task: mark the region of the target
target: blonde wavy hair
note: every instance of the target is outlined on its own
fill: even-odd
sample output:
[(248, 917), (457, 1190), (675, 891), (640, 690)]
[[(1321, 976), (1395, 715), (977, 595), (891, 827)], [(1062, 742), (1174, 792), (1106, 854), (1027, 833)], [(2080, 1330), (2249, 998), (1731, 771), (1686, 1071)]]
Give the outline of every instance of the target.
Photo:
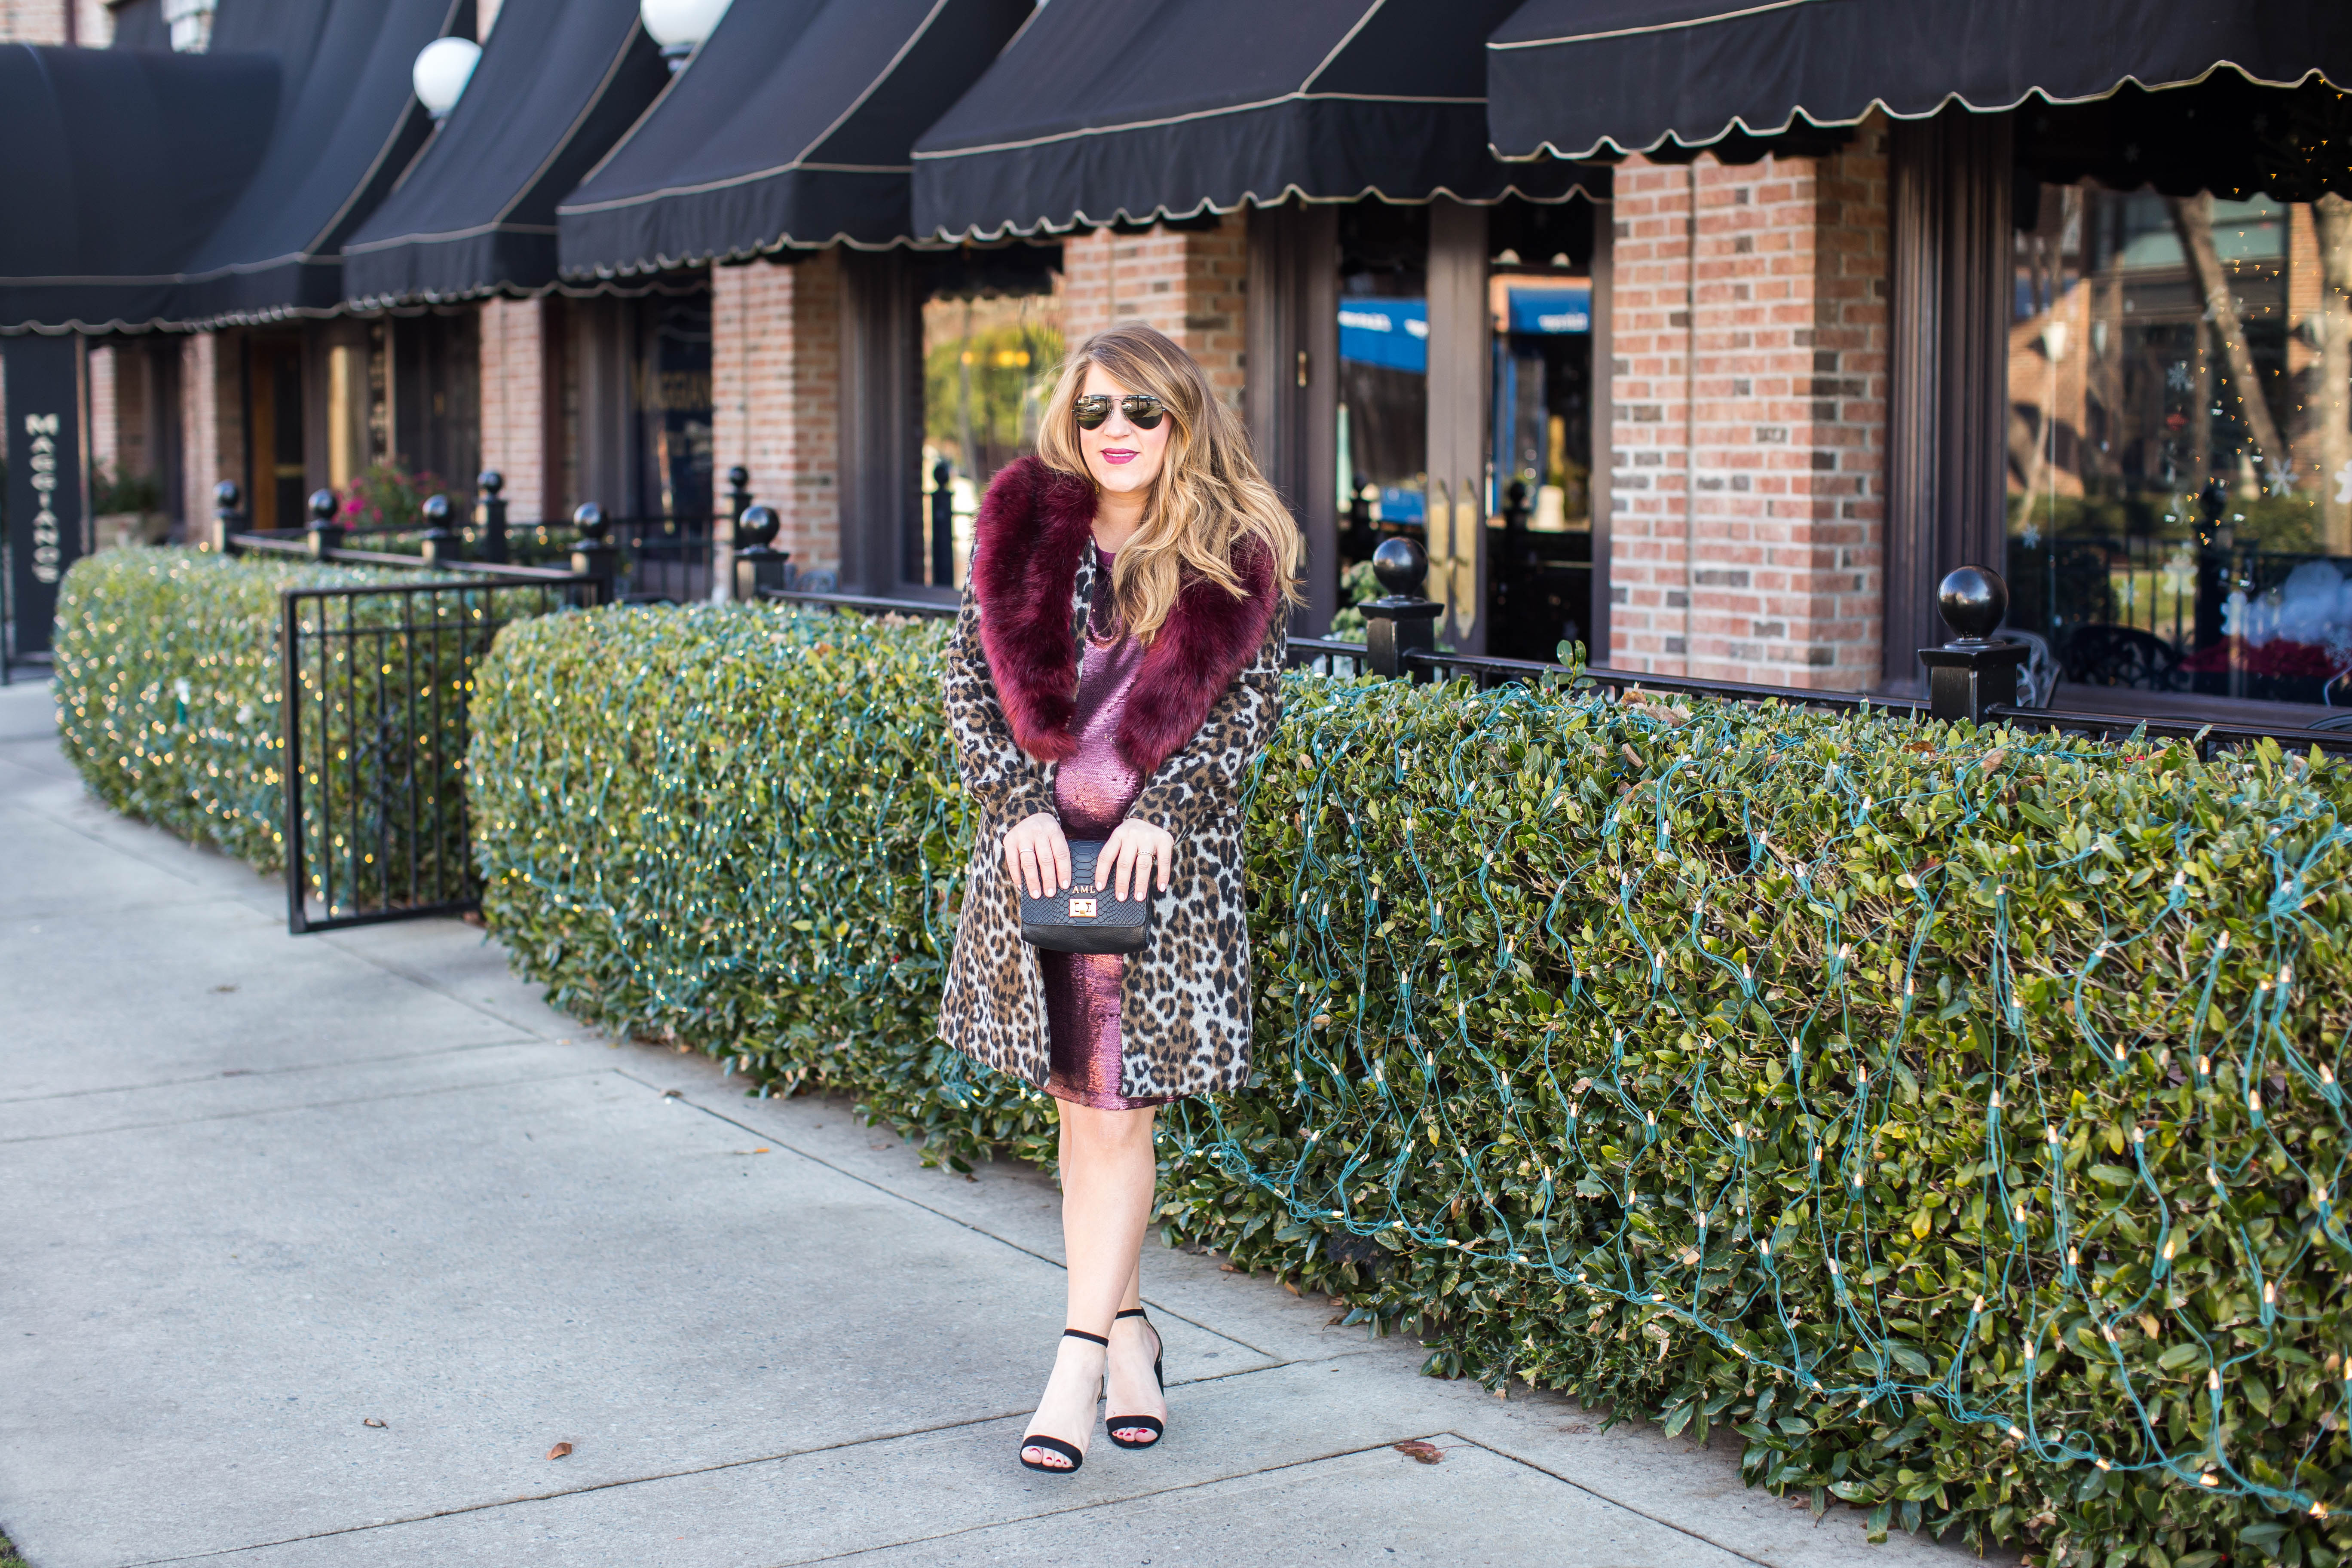
[(1246, 542), (1260, 544), (1275, 563), (1275, 589), (1284, 605), (1300, 602), (1296, 579), (1300, 540), (1294, 519), (1259, 469), (1240, 419), (1216, 398), (1199, 363), (1166, 335), (1141, 323), (1126, 323), (1095, 334), (1066, 360), (1042, 416), (1036, 451), (1047, 467), (1091, 480), (1073, 406), (1093, 365), (1130, 394), (1147, 394), (1160, 400), (1171, 424), (1163, 464), (1150, 490), (1142, 525), (1116, 556), (1111, 583), (1116, 603), (1128, 631), (1148, 646), (1166, 621), (1186, 583), (1205, 578), (1242, 599), (1249, 594), (1233, 562)]

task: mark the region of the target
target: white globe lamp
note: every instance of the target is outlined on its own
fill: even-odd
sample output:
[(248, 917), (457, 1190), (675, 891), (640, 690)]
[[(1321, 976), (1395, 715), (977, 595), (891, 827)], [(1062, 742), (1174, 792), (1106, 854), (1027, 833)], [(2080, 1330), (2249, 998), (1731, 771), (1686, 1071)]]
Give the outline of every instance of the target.
[(730, 0), (641, 0), (640, 16), (647, 34), (660, 47), (661, 54), (673, 72), (681, 69), (695, 49), (707, 39), (727, 12)]
[(445, 120), (461, 98), (479, 60), (482, 47), (471, 39), (448, 36), (433, 41), (419, 52), (413, 68), (412, 79), (415, 94), (436, 122)]

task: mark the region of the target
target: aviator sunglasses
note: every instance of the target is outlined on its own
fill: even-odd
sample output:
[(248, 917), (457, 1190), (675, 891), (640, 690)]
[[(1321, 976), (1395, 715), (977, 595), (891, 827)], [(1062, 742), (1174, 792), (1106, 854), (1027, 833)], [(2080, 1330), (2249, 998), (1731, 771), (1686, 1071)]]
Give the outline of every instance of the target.
[[(1129, 395), (1117, 399), (1128, 420), (1137, 428), (1150, 430), (1156, 427), (1167, 413), (1166, 405), (1157, 397), (1147, 395)], [(1109, 417), (1114, 399), (1106, 394), (1077, 396), (1073, 405), (1076, 422), (1082, 430), (1098, 429)]]

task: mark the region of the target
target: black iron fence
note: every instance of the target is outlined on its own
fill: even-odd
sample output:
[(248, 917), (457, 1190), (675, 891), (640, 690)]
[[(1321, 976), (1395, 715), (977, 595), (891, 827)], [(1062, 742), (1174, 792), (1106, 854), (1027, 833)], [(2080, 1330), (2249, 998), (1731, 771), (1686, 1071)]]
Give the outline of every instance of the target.
[[(465, 910), (478, 902), (463, 780), (474, 673), (502, 626), (536, 615), (617, 603), (624, 582), (619, 549), (604, 539), (596, 508), (583, 508), (583, 531), (564, 566), (469, 558), (447, 529), (427, 530), (415, 550), (357, 548), (337, 520), (332, 492), (314, 494), (305, 531), (240, 531), (237, 488), (218, 487), (214, 542), (221, 551), (400, 571), (408, 580), (283, 590), (280, 612), (282, 825), (289, 930), (296, 934)], [(372, 544), (388, 542), (378, 532), (360, 534)], [(430, 521), (446, 521), (446, 501)]]
[(416, 521), (355, 526), (344, 521), (333, 492), (321, 489), (310, 497), (307, 526), (250, 532), (236, 526), (235, 486), (223, 485), (215, 537), (226, 548), (304, 555), (369, 564), (473, 569), (517, 566), (565, 567), (584, 551), (609, 563), (613, 584), (608, 602), (688, 603), (709, 599), (718, 582), (718, 519), (666, 515), (611, 518), (595, 503), (584, 504), (564, 521), (510, 521), (499, 476), (492, 472), (482, 475), (472, 517), (461, 519), (446, 496), (428, 497)]
[(281, 600), (284, 847), (289, 926), (295, 934), (468, 909), (479, 894), (470, 856), (464, 778), (475, 671), (501, 627), (520, 619), (595, 601), (596, 584), (591, 578), (550, 573), (525, 577), (427, 578), (406, 583), (286, 590)]
[[(2338, 720), (2322, 719), (2311, 727), (2247, 724), (2046, 708), (2020, 703), (2020, 672), (2032, 656), (2029, 647), (1997, 636), (2008, 610), (2007, 590), (1998, 574), (1971, 566), (1950, 574), (1940, 587), (1939, 605), (1954, 639), (1919, 656), (1928, 668), (1929, 695), (1925, 699), (1665, 676), (1592, 665), (1573, 674), (1612, 693), (1783, 703), (1834, 710), (1873, 712), (1896, 721), (1962, 720), (2107, 739), (2186, 742), (2202, 757), (2266, 739), (2335, 754), (2352, 754), (2352, 730), (2336, 728)], [(1482, 688), (1566, 679), (1572, 671), (1559, 664), (1463, 653), (1435, 648), (1433, 630), (1443, 608), (1420, 594), (1427, 574), (1426, 555), (1416, 542), (1401, 536), (1383, 541), (1375, 554), (1375, 570), (1389, 595), (1364, 605), (1368, 637), (1362, 643), (1326, 638), (1293, 638), (1287, 647), (1291, 665), (1341, 676), (1370, 674), (1409, 679), (1466, 679)], [(920, 616), (953, 616), (956, 606), (940, 603), (767, 589), (759, 597), (811, 607)]]
[[(331, 496), (314, 497), (312, 526), (298, 534), (235, 531), (235, 487), (223, 486), (219, 542), (225, 549), (415, 572), (414, 580), (342, 587), (288, 589), (283, 597), (285, 836), (289, 929), (297, 933), (466, 909), (476, 902), (463, 782), (474, 672), (501, 627), (534, 615), (651, 598), (698, 599), (709, 595), (713, 556), (707, 539), (665, 558), (651, 532), (618, 539), (595, 506), (579, 509), (564, 565), (473, 558), (448, 531), (427, 531), (415, 552), (355, 548), (334, 521)], [(2017, 702), (2027, 648), (1995, 636), (2008, 605), (2000, 577), (1968, 567), (1945, 579), (1940, 604), (1953, 640), (1921, 652), (1929, 695), (1917, 699), (1692, 679), (1460, 653), (1433, 646), (1439, 606), (1421, 595), (1427, 561), (1418, 543), (1400, 536), (1381, 544), (1374, 563), (1386, 595), (1363, 605), (1367, 640), (1293, 639), (1291, 663), (1333, 674), (1468, 680), (1480, 687), (1575, 679), (1625, 696), (1763, 701), (1882, 714), (1891, 721), (1965, 720), (2107, 738), (2187, 741), (2201, 755), (2265, 739), (2352, 755), (2352, 730), (2243, 725), (2037, 708)], [(802, 572), (773, 544), (780, 521), (764, 506), (737, 511), (734, 596), (841, 612), (942, 618), (956, 614), (954, 603), (840, 594), (831, 571)], [(499, 554), (513, 555), (514, 536), (501, 528)]]

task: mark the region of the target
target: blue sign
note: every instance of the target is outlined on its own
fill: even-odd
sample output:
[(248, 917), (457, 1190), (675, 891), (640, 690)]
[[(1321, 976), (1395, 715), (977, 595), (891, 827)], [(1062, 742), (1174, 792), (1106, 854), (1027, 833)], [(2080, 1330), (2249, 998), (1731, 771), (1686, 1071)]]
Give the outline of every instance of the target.
[(1511, 288), (1507, 289), (1509, 330), (1515, 333), (1547, 334), (1589, 333), (1591, 329), (1590, 284), (1580, 284), (1573, 287)]
[(1340, 359), (1424, 374), (1427, 370), (1427, 321), (1425, 299), (1360, 297), (1344, 300), (1338, 310)]

